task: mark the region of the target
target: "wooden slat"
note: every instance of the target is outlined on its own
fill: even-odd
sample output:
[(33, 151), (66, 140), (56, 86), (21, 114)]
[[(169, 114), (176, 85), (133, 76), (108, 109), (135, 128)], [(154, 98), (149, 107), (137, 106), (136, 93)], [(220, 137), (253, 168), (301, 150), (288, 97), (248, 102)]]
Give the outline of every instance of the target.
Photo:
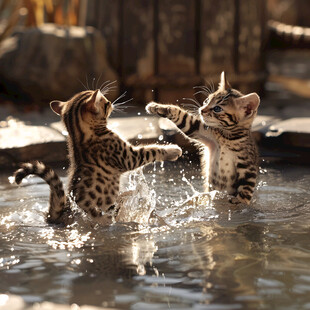
[(158, 58), (159, 66), (158, 70), (160, 74), (176, 75), (183, 74), (195, 74), (195, 2), (186, 0), (159, 0), (159, 32), (158, 36), (159, 52)]
[(154, 71), (154, 55), (153, 51), (154, 47), (153, 42), (153, 5), (152, 1), (130, 0), (125, 0), (124, 5), (123, 49), (122, 56), (123, 58), (124, 76), (128, 76), (132, 74), (135, 74), (142, 78), (153, 75)]
[(262, 31), (261, 22), (263, 11), (264, 1), (260, 0), (249, 0), (245, 1), (240, 1), (240, 22), (239, 45), (239, 68), (240, 72), (256, 71), (260, 71), (262, 68), (261, 57)]
[(207, 77), (213, 74), (218, 74), (223, 70), (230, 72), (234, 72), (234, 62), (233, 64), (234, 50), (234, 1), (230, 0), (226, 0), (216, 1), (216, 6), (214, 1), (206, 0), (201, 0), (201, 54), (200, 71), (202, 75)]

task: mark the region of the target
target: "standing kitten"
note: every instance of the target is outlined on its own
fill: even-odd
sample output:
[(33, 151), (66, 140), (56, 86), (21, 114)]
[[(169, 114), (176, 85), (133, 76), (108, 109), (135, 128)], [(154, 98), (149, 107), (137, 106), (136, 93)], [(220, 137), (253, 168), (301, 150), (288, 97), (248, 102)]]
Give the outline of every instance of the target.
[[(208, 179), (209, 185), (212, 189), (225, 190), (230, 194), (234, 196), (231, 200), (232, 203), (244, 203), (249, 204), (253, 195), (258, 171), (258, 155), (256, 145), (251, 133), (251, 126), (256, 115), (260, 101), (259, 96), (255, 93), (244, 95), (230, 86), (223, 71), (218, 90), (208, 96), (203, 105), (199, 110), (199, 116), (195, 116), (176, 106), (172, 105), (165, 105), (152, 102), (147, 105), (146, 109), (149, 114), (156, 114), (169, 119), (176, 124), (183, 134), (190, 138), (194, 139), (205, 145), (209, 144), (211, 139), (215, 145), (213, 153), (210, 157), (210, 169), (208, 173)], [(204, 157), (202, 157), (202, 164), (204, 164)]]
[(40, 162), (28, 163), (23, 164), (21, 169), (15, 171), (15, 180), (18, 185), (28, 174), (34, 174), (44, 179), (50, 186), (50, 205), (47, 219), (49, 223), (67, 223), (72, 221), (70, 203), (71, 199), (83, 210), (92, 217), (95, 222), (106, 224), (106, 217), (111, 218), (111, 214), (116, 212), (114, 205), (119, 192), (120, 177), (122, 173), (155, 161), (175, 160), (183, 153), (178, 146), (172, 145), (166, 146), (152, 145), (135, 147), (123, 140), (114, 132), (107, 127), (107, 120), (113, 109), (112, 104), (99, 90), (94, 91), (86, 91), (79, 93), (66, 102), (52, 101), (50, 105), (53, 111), (61, 116), (68, 132), (68, 145), (70, 166), (68, 180), (68, 195), (65, 195), (62, 182), (54, 171)]

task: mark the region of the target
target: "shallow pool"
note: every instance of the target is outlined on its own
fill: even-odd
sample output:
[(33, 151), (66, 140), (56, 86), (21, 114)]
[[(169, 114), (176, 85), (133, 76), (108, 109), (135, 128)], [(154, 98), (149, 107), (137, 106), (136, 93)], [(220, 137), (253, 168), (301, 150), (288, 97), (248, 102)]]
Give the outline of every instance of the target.
[[(20, 188), (8, 182), (9, 175), (0, 175), (0, 293), (9, 293), (21, 296), (29, 304), (45, 301), (66, 304), (83, 304), (122, 309), (310, 309), (310, 168), (263, 163), (255, 199), (252, 207), (231, 209), (225, 198), (215, 193), (212, 201), (201, 195), (203, 181), (200, 177), (198, 165), (183, 161), (151, 165), (144, 169), (145, 177), (156, 202), (156, 213), (160, 219), (155, 221), (153, 225), (115, 224), (108, 227), (92, 227), (88, 225), (76, 225), (69, 229), (48, 226), (44, 220), (48, 204), (49, 187), (38, 178), (28, 178)], [(59, 173), (64, 177), (66, 172), (59, 168)]]

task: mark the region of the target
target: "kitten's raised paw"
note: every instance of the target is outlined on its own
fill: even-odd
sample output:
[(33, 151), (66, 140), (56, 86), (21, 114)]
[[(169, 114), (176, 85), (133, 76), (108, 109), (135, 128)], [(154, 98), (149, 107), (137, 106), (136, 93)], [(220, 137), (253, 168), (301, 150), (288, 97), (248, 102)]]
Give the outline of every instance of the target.
[(164, 116), (166, 115), (168, 110), (166, 105), (160, 104), (159, 104), (155, 102), (149, 102), (151, 103), (147, 104), (146, 108), (145, 108), (147, 113), (150, 114), (156, 114), (160, 116)]
[(182, 154), (182, 149), (176, 145), (167, 145), (169, 146), (165, 146), (165, 151), (166, 151), (164, 156), (164, 160), (171, 161), (176, 161)]

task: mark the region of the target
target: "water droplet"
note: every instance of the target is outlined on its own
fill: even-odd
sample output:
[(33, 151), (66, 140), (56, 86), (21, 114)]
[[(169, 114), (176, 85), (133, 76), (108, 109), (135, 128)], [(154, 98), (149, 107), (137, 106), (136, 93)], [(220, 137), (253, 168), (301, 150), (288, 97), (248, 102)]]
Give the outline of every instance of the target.
[(163, 139), (163, 135), (160, 135), (158, 138), (159, 141), (162, 141)]
[(138, 139), (142, 139), (143, 135), (142, 137), (142, 134), (138, 134)]
[(80, 259), (75, 259), (71, 261), (72, 266), (73, 264), (78, 265), (82, 262), (81, 261)]
[(140, 116), (141, 114), (141, 112), (139, 112), (136, 114)]

